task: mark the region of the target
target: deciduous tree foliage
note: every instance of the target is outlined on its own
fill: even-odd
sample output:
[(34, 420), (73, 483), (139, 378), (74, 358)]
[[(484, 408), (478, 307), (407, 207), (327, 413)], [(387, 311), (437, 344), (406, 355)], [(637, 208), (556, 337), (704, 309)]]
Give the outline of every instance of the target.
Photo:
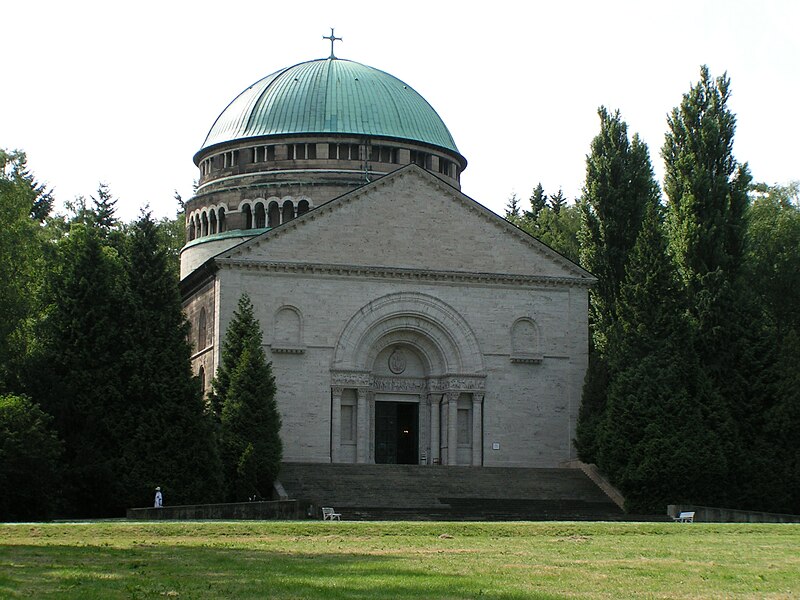
[(0, 321), (0, 392), (20, 391), (19, 372), (21, 367), (20, 360), (27, 354), (30, 335), (29, 327), (35, 311), (34, 299), (40, 287), (44, 268), (44, 252), (40, 224), (50, 211), (53, 200), (51, 194), (28, 172), (25, 154), (18, 151), (10, 152), (0, 149), (0, 306), (4, 312)]
[(220, 421), (220, 441), (228, 500), (239, 501), (254, 497), (271, 497), (272, 485), (278, 474), (282, 452), (282, 444), (279, 433), (281, 422), (275, 399), (275, 383), (271, 368), (265, 357), (260, 326), (253, 313), (253, 307), (248, 296), (243, 294), (227, 331), (223, 347), (222, 363), (212, 384), (217, 398), (217, 402), (221, 402)]

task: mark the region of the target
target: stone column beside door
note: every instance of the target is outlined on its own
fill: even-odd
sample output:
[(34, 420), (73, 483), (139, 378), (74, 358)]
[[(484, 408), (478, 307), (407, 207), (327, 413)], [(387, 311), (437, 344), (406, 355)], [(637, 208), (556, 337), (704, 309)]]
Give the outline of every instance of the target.
[(482, 393), (473, 393), (472, 398), (472, 466), (482, 466), (482, 449), (483, 444), (482, 429), (482, 407), (484, 396)]
[(332, 387), (331, 390), (332, 401), (331, 406), (331, 434), (330, 457), (332, 463), (340, 462), (341, 458), (341, 402), (343, 391), (343, 387)]
[(447, 465), (457, 465), (457, 459), (458, 442), (457, 437), (457, 416), (459, 392), (453, 392), (447, 392), (448, 409), (447, 444), (448, 451), (447, 454)]
[[(426, 394), (420, 394), (418, 405), (418, 464), (428, 464), (429, 460), (430, 436), (430, 400)], [(424, 456), (425, 462), (422, 462)]]
[(440, 408), (441, 394), (429, 394), (430, 416), (431, 453), (430, 460), (431, 464), (440, 464), (440, 412)]
[(367, 459), (369, 439), (367, 411), (367, 390), (363, 388), (356, 388), (357, 400), (357, 436), (356, 463), (366, 463)]

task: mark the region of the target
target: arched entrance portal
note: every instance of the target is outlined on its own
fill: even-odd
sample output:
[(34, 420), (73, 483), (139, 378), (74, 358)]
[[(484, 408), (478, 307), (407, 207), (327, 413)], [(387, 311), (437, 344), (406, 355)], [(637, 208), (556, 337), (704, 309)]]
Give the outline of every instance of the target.
[(407, 343), (390, 342), (378, 355), (374, 362), (371, 374), (374, 388), (405, 391), (374, 391), (375, 422), (374, 429), (374, 461), (379, 464), (419, 464), (420, 455), (426, 453), (420, 434), (420, 404), (424, 405), (424, 391), (428, 370), (424, 357), (420, 356), (413, 346)]
[(462, 317), (448, 305), (433, 297), (415, 293), (399, 293), (379, 298), (361, 309), (348, 323), (338, 340), (331, 371), (331, 461), (388, 464), (448, 464), (481, 465), (483, 456), (482, 413), (485, 383), (483, 360), (474, 335)]

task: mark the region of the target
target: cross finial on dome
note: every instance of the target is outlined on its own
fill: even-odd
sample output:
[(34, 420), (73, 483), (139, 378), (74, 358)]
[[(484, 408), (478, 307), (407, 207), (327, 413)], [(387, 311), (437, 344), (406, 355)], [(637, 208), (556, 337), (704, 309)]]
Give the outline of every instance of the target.
[(335, 28), (331, 27), (331, 32), (330, 36), (323, 36), (323, 40), (324, 39), (330, 40), (331, 44), (331, 50), (330, 59), (335, 59), (334, 50), (334, 41), (343, 41), (342, 37), (336, 37), (334, 34), (334, 29)]

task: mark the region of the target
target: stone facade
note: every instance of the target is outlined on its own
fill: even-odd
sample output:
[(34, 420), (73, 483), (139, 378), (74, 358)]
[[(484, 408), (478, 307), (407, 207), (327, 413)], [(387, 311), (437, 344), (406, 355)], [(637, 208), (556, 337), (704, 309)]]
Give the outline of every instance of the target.
[[(277, 381), (277, 398), (283, 421), (284, 460), (291, 461), (553, 467), (575, 455), (572, 442), (587, 359), (588, 335), (588, 289), (594, 281), (590, 274), (472, 200), (434, 174), (412, 164), (309, 210), (205, 261), (195, 260), (182, 282), (196, 347), (193, 363), (196, 373), (202, 366), (207, 386), (220, 359), (220, 344), (242, 291), (251, 297)], [(205, 330), (198, 322), (205, 310)]]

